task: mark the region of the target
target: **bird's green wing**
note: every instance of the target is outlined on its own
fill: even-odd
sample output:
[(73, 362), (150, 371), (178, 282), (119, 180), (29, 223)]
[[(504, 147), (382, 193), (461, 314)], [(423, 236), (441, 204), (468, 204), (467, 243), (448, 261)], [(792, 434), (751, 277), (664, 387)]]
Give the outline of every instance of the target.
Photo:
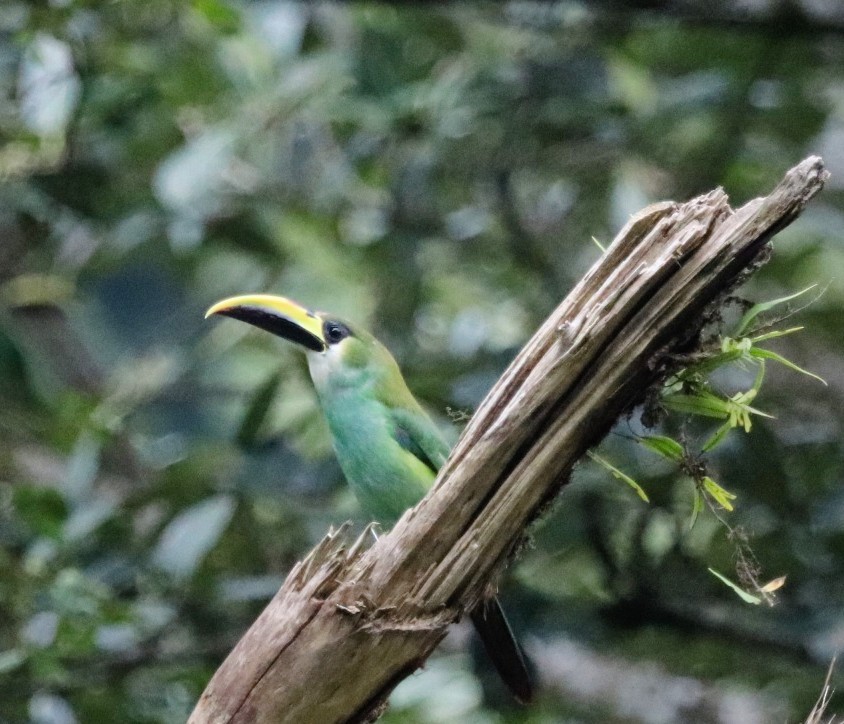
[(444, 463), (448, 456), (450, 449), (433, 422), (420, 407), (416, 410), (403, 407), (396, 407), (391, 410), (391, 415), (394, 425), (394, 436), (401, 447), (411, 453), (431, 469), (435, 474)]

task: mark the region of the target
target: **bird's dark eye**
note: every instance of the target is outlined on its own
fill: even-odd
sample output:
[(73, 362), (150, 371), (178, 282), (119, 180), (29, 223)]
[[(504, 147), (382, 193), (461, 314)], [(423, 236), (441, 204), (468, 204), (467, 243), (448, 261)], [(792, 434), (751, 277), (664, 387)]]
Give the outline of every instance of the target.
[(324, 337), (329, 344), (336, 344), (345, 338), (350, 335), (350, 331), (346, 325), (340, 322), (334, 321), (326, 321), (324, 324)]

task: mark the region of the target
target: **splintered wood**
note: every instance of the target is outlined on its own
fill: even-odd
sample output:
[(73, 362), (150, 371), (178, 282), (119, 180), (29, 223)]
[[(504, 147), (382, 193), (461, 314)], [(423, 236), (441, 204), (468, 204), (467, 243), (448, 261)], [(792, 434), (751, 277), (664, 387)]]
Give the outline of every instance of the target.
[(369, 530), (347, 547), (345, 527), (328, 535), (290, 574), (280, 590), (216, 672), (189, 718), (193, 724), (240, 722), (363, 722), (376, 718), (391, 690), (422, 664), (446, 633), (447, 626), (487, 594), (496, 576), (520, 542), (528, 524), (567, 481), (572, 467), (588, 449), (599, 442), (615, 421), (643, 401), (649, 387), (671, 372), (677, 355), (694, 351), (702, 325), (721, 300), (754, 270), (769, 251), (769, 238), (793, 221), (822, 186), (828, 175), (820, 158), (810, 157), (789, 171), (773, 192), (734, 211), (720, 188), (685, 203), (662, 203), (647, 208), (632, 218), (601, 257), (530, 340), (480, 405), (428, 496), (368, 548)]

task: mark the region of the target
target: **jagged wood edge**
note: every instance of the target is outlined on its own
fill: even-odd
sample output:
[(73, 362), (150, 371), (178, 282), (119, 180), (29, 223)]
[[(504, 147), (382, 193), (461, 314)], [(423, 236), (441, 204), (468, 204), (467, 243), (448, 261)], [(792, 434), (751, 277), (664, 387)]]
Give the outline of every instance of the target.
[(788, 172), (771, 194), (733, 211), (720, 188), (683, 204), (665, 203), (646, 208), (625, 226), (610, 247), (525, 346), (475, 413), (430, 494), (367, 550), (368, 531), (348, 548), (339, 534), (331, 533), (289, 575), (287, 581), (212, 678), (191, 717), (190, 722), (315, 722), (366, 721), (377, 715), (392, 688), (421, 664), (444, 635), (448, 624), (477, 602), (520, 541), (525, 528), (566, 481), (575, 462), (669, 370), (678, 352), (691, 351), (709, 308), (728, 293), (765, 253), (770, 237), (793, 220), (822, 187), (827, 175), (820, 158), (810, 157)]

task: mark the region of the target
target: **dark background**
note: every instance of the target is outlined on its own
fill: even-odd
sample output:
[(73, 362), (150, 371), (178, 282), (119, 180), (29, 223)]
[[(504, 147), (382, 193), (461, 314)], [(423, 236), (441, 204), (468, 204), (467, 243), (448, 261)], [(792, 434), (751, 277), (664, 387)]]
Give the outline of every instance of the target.
[[(833, 178), (797, 224), (776, 237), (774, 258), (740, 293), (758, 302), (818, 284), (824, 295), (787, 322), (806, 328), (769, 346), (827, 379), (828, 386), (773, 364), (755, 406), (775, 416), (733, 433), (709, 458), (713, 477), (738, 496), (728, 531), (709, 510), (688, 530), (693, 484), (670, 464), (629, 440), (637, 422), (622, 423), (599, 452), (638, 480), (652, 498), (649, 506), (595, 463), (583, 463), (557, 505), (532, 531), (533, 542), (502, 582), (503, 598), (537, 667), (543, 694), (531, 712), (514, 709), (466, 630), (458, 628), (426, 666), (397, 689), (386, 722), (797, 722), (806, 718), (844, 636), (844, 509), (842, 424), (844, 336), (844, 15), (838, 2), (507, 3), (406, 6), (150, 0), (24, 2), (5, 0), (0, 18), (0, 722), (182, 722), (215, 668), (300, 557), (336, 522), (362, 519), (334, 461), (303, 361), (292, 348), (232, 320), (203, 321), (204, 308), (224, 295), (272, 291), (365, 323), (395, 352), (411, 387), (453, 437), (517, 350), (595, 259), (632, 212), (663, 198), (683, 199), (722, 184), (736, 205), (769, 191), (787, 169), (812, 152), (823, 155)], [(706, 571), (709, 566), (736, 580), (737, 551), (758, 559), (760, 581), (788, 575), (776, 606), (748, 605)], [(716, 381), (726, 391), (747, 389), (748, 371), (731, 370)]]

